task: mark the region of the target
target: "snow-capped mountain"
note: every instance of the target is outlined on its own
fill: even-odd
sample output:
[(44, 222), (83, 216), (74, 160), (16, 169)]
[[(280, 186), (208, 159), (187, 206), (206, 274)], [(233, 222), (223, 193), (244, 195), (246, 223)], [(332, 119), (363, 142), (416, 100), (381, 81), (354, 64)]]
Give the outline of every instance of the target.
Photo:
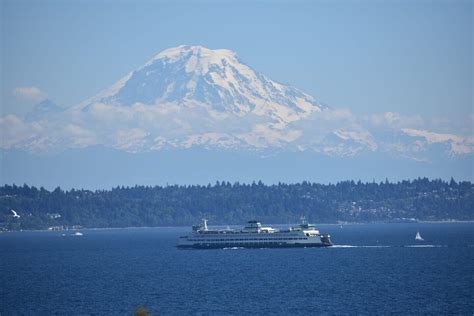
[(425, 161), (425, 155), (429, 147), (439, 146), (448, 156), (471, 155), (474, 151), (474, 137), (470, 135), (441, 132), (437, 132), (437, 127), (432, 128), (419, 117), (409, 117), (390, 112), (359, 117), (347, 109), (336, 109), (323, 106), (311, 96), (291, 86), (281, 84), (254, 70), (242, 62), (234, 52), (224, 49), (213, 50), (199, 46), (178, 46), (161, 52), (136, 70), (131, 72), (113, 85), (78, 105), (65, 108), (59, 107), (48, 99), (36, 106), (33, 111), (23, 118), (10, 114), (0, 118), (0, 148), (17, 148), (32, 151), (52, 151), (67, 148), (84, 148), (92, 146), (101, 146), (134, 153), (156, 151), (166, 148), (186, 149), (199, 147), (209, 149), (228, 149), (258, 151), (268, 156), (284, 151), (297, 152), (306, 151), (331, 156), (356, 156), (365, 152), (385, 152), (419, 161)]
[[(424, 167), (445, 171), (447, 175), (463, 175), (472, 165), (474, 150), (474, 137), (471, 133), (456, 129), (451, 126), (472, 126), (473, 118), (467, 116), (466, 121), (453, 123), (445, 120), (428, 121), (420, 116), (408, 116), (395, 112), (375, 113), (368, 115), (357, 115), (349, 109), (329, 108), (321, 105), (311, 96), (291, 86), (278, 83), (244, 64), (234, 52), (224, 49), (213, 50), (198, 46), (181, 46), (165, 50), (100, 93), (75, 106), (61, 107), (49, 100), (39, 103), (24, 118), (14, 114), (0, 115), (0, 147), (5, 161), (5, 182), (25, 182), (23, 175), (32, 170), (35, 179), (64, 179), (86, 179), (91, 187), (107, 178), (111, 187), (127, 177), (137, 183), (152, 183), (156, 180), (183, 183), (229, 179), (251, 181), (263, 175), (271, 181), (299, 181), (311, 175), (320, 182), (322, 174), (343, 178), (349, 173), (361, 178), (368, 174), (378, 173), (373, 168), (390, 165), (395, 178), (404, 170), (407, 177), (413, 176), (413, 169), (423, 173)], [(35, 155), (45, 152), (50, 155)]]
[(142, 66), (95, 96), (72, 108), (63, 109), (48, 100), (41, 103), (26, 118), (26, 123), (15, 117), (9, 116), (4, 119), (4, 125), (13, 125), (7, 144), (35, 150), (39, 148), (84, 147), (100, 145), (130, 152), (144, 152), (172, 148), (186, 149), (194, 147), (235, 149), (270, 150), (272, 154), (280, 150), (299, 151), (309, 150), (332, 156), (355, 156), (365, 151), (374, 152), (378, 150), (394, 151), (418, 160), (427, 144), (448, 143), (450, 155), (473, 153), (474, 138), (448, 134), (433, 133), (414, 124), (412, 120), (390, 112), (381, 116), (357, 117), (348, 110), (330, 109), (321, 105), (311, 96), (291, 86), (278, 83), (241, 62), (236, 53), (225, 49), (213, 50), (199, 46), (180, 46), (162, 51)]
[(183, 108), (193, 108), (198, 107), (205, 108), (211, 116), (227, 115), (231, 114), (240, 117), (250, 114), (271, 119), (273, 128), (281, 128), (288, 123), (302, 119), (315, 112), (319, 112), (323, 107), (311, 96), (291, 86), (281, 84), (254, 70), (242, 62), (235, 52), (225, 49), (210, 49), (199, 46), (187, 46), (183, 45), (160, 52), (140, 68), (131, 72), (112, 86), (90, 99), (80, 104), (79, 108), (86, 110), (95, 104), (100, 104), (129, 107), (137, 104), (152, 105), (175, 104)]

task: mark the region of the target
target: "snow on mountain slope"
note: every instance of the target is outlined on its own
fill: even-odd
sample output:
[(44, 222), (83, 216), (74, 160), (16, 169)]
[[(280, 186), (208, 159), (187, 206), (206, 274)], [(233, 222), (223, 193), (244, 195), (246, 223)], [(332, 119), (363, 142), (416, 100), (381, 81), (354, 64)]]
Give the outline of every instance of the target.
[(92, 98), (80, 104), (78, 108), (87, 109), (97, 104), (130, 107), (138, 104), (151, 105), (176, 104), (183, 108), (204, 107), (210, 116), (233, 115), (243, 118), (249, 113), (270, 119), (272, 128), (282, 129), (287, 123), (302, 119), (324, 108), (311, 96), (291, 86), (280, 84), (257, 72), (240, 61), (236, 53), (225, 49), (219, 49), (213, 50), (199, 46), (187, 46), (183, 45), (160, 52), (140, 68), (130, 73), (115, 84)]
[(469, 154), (474, 152), (472, 138), (459, 135), (435, 133), (419, 119), (406, 118), (395, 113), (386, 113), (381, 116), (356, 116), (348, 109), (331, 109), (320, 104), (311, 96), (294, 87), (276, 82), (243, 63), (235, 53), (226, 49), (210, 49), (199, 46), (178, 46), (159, 53), (142, 66), (126, 75), (110, 87), (74, 107), (62, 108), (49, 101), (39, 104), (24, 120), (13, 115), (0, 118), (0, 126), (5, 132), (0, 141), (0, 148), (23, 148), (36, 151), (66, 148), (82, 148), (99, 145), (129, 152), (143, 152), (161, 150), (166, 148), (187, 149), (195, 147), (215, 149), (257, 150), (272, 154), (282, 151), (311, 151), (332, 156), (355, 156), (365, 151), (385, 151), (420, 160), (428, 145), (437, 143), (449, 147), (449, 155)]
[[(187, 150), (193, 148), (246, 150), (257, 151), (265, 155), (272, 155), (285, 151), (309, 151), (331, 156), (356, 156), (364, 152), (384, 152), (418, 161), (428, 161), (427, 157), (472, 155), (474, 151), (474, 138), (471, 134), (450, 128), (453, 124), (446, 126), (428, 123), (420, 117), (408, 117), (394, 112), (357, 116), (347, 109), (331, 109), (320, 104), (311, 96), (291, 86), (278, 83), (244, 64), (234, 52), (224, 49), (213, 50), (199, 46), (180, 46), (162, 51), (142, 66), (95, 96), (73, 107), (61, 107), (48, 100), (43, 101), (24, 117), (11, 114), (0, 116), (0, 149), (23, 149), (36, 152), (99, 146), (130, 152), (158, 151), (166, 148)], [(467, 118), (468, 122), (457, 125), (472, 126), (472, 118)], [(434, 147), (438, 152), (430, 153)]]

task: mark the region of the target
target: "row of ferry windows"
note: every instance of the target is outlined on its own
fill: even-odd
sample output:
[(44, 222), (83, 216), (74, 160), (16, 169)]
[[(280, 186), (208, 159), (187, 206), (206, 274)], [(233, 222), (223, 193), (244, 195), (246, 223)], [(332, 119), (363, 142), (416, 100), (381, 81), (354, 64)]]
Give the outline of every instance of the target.
[(206, 242), (211, 241), (209, 242), (224, 241), (267, 241), (269, 240), (274, 241), (293, 240), (307, 240), (307, 238), (303, 238), (301, 237), (299, 238), (283, 238), (277, 239), (273, 238), (269, 238), (249, 239), (209, 239), (205, 240), (199, 239), (189, 239), (189, 241), (197, 241)]

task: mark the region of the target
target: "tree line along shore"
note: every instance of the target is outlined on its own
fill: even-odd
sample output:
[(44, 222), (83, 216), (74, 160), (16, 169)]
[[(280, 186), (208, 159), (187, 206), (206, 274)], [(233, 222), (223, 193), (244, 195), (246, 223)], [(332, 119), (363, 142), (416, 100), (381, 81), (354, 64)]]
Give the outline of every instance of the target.
[(0, 230), (54, 229), (92, 227), (99, 228), (142, 227), (191, 225), (200, 222), (203, 217), (215, 225), (241, 224), (250, 219), (257, 219), (267, 223), (296, 223), (302, 215), (314, 223), (367, 222), (453, 221), (474, 221), (474, 185), (468, 181), (457, 182), (453, 179), (447, 180), (420, 178), (414, 180), (394, 182), (385, 181), (381, 182), (342, 181), (334, 184), (322, 184), (306, 182), (290, 184), (282, 183), (267, 185), (260, 181), (249, 184), (221, 182), (205, 185), (184, 185), (116, 187), (109, 190), (94, 190), (76, 189), (64, 190), (59, 187), (51, 191), (41, 187), (22, 185), (4, 185), (0, 187)]

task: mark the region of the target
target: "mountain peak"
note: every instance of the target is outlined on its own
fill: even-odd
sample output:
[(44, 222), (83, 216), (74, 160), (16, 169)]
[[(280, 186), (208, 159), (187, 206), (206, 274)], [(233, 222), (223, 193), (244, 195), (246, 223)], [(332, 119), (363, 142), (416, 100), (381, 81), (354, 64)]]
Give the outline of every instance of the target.
[(274, 122), (274, 126), (283, 126), (290, 122), (301, 119), (323, 108), (313, 97), (291, 86), (281, 84), (254, 70), (240, 60), (235, 52), (227, 49), (211, 49), (196, 45), (182, 45), (177, 47), (167, 49), (159, 53), (137, 70), (131, 72), (112, 86), (80, 105), (80, 109), (89, 107), (96, 103), (109, 105), (130, 107), (135, 104), (154, 105), (160, 105), (172, 103), (184, 108), (202, 107), (212, 116), (223, 114), (236, 115), (240, 117), (251, 114), (269, 119)]
[(200, 57), (207, 56), (211, 56), (219, 58), (219, 57), (226, 58), (235, 58), (236, 53), (230, 50), (226, 49), (211, 49), (198, 45), (181, 45), (176, 47), (167, 49), (157, 54), (152, 60), (164, 58), (173, 59), (179, 58), (185, 55), (192, 55)]
[(188, 74), (194, 72), (199, 75), (206, 75), (212, 66), (220, 67), (224, 67), (227, 65), (232, 64), (236, 65), (240, 63), (235, 52), (227, 49), (211, 49), (197, 45), (189, 46), (191, 45), (182, 45), (177, 47), (167, 49), (154, 56), (150, 61), (145, 64), (142, 68), (148, 67), (157, 62), (166, 63), (177, 63), (187, 59), (185, 70)]

